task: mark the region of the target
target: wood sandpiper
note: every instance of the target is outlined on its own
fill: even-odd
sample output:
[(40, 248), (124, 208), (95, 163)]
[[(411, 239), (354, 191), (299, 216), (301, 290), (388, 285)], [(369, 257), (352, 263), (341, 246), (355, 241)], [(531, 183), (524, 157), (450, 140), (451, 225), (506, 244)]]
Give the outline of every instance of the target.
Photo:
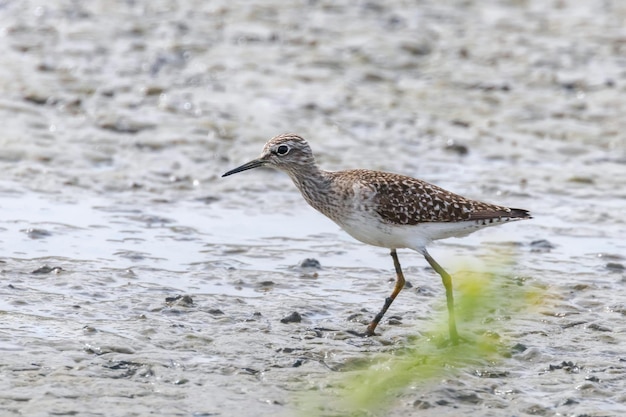
[(446, 293), (450, 339), (453, 344), (458, 344), (459, 338), (455, 321), (453, 292), (451, 276), (433, 259), (426, 249), (427, 244), (435, 240), (453, 237), (462, 237), (483, 228), (513, 221), (532, 218), (527, 210), (512, 208), (471, 200), (415, 178), (386, 172), (358, 169), (333, 172), (321, 170), (316, 163), (309, 144), (301, 137), (293, 134), (282, 134), (269, 140), (264, 147), (260, 157), (225, 173), (223, 177), (254, 168), (265, 166), (286, 172), (311, 206), (335, 222), (352, 237), (364, 243), (390, 249), (396, 273), (396, 282), (391, 295), (386, 299), (382, 308), (367, 327), (365, 335), (372, 337), (378, 324), (406, 283), (397, 255), (397, 249), (410, 248), (422, 254), (433, 269), (441, 276)]

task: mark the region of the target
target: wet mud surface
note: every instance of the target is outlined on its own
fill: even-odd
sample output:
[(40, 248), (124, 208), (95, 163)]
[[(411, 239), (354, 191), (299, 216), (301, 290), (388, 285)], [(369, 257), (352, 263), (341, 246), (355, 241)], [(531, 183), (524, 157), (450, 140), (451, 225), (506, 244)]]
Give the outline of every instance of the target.
[[(0, 10), (1, 85), (0, 182), (0, 409), (2, 415), (169, 416), (384, 415), (454, 416), (463, 415), (617, 416), (626, 414), (626, 135), (626, 32), (626, 5), (616, 2), (535, 1), (365, 2), (172, 2), (5, 2)], [(494, 309), (476, 326), (459, 317), (459, 330), (471, 339), (488, 333), (499, 355), (445, 372), (441, 378), (411, 382), (380, 410), (347, 409), (340, 402), (346, 377), (375, 362), (440, 337), (433, 323), (446, 315), (441, 281), (416, 252), (398, 252), (410, 286), (400, 294), (373, 338), (357, 337), (393, 288), (393, 264), (386, 250), (358, 244), (304, 202), (285, 174), (261, 169), (222, 179), (220, 174), (257, 156), (268, 137), (294, 131), (308, 139), (322, 167), (382, 169), (418, 177), (472, 198), (531, 210), (534, 219), (435, 244), (429, 251), (455, 278), (472, 271), (539, 294), (528, 308)]]

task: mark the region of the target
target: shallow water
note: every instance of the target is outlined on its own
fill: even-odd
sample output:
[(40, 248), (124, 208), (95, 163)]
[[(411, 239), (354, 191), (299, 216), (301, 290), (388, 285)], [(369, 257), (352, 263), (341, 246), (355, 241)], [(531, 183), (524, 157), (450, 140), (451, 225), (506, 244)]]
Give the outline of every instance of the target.
[[(285, 175), (264, 169), (221, 179), (220, 174), (256, 156), (269, 136), (291, 130), (308, 138), (321, 164), (328, 169), (360, 167), (406, 173), (476, 199), (530, 209), (535, 218), (433, 245), (430, 253), (451, 273), (490, 271), (542, 295), (529, 309), (492, 312), (478, 328), (458, 324), (469, 337), (493, 330), (501, 350), (513, 353), (471, 364), (434, 381), (414, 382), (374, 415), (473, 415), (614, 416), (626, 414), (626, 270), (626, 193), (625, 6), (618, 2), (536, 1), (338, 3), (321, 1), (289, 3), (203, 2), (5, 2), (0, 10), (2, 57), (0, 68), (2, 131), (0, 138), (0, 267), (3, 284), (0, 290), (0, 409), (3, 415), (296, 415), (306, 401), (320, 401), (320, 416), (349, 414), (333, 399), (342, 395), (338, 387), (357, 365), (432, 339), (434, 322), (445, 316), (441, 282), (417, 254), (402, 250), (399, 257), (412, 288), (403, 291), (380, 326), (380, 336), (362, 339), (347, 332), (364, 328), (393, 287), (393, 267), (387, 251), (357, 243), (306, 204)], [(320, 261), (321, 270), (298, 266), (308, 257)], [(300, 323), (280, 323), (295, 310), (303, 316)]]

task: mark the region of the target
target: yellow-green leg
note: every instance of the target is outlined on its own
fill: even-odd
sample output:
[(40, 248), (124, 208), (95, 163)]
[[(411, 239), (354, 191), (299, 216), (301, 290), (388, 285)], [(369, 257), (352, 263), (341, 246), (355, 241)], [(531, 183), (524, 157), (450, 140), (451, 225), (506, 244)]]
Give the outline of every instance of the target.
[(367, 328), (366, 333), (367, 336), (371, 336), (375, 334), (375, 330), (377, 326), (390, 306), (393, 302), (397, 296), (404, 287), (405, 283), (405, 279), (403, 275), (396, 251), (395, 249), (392, 249), (390, 253), (393, 260), (396, 273), (396, 282), (393, 291), (390, 296), (386, 298), (382, 309), (374, 318)]

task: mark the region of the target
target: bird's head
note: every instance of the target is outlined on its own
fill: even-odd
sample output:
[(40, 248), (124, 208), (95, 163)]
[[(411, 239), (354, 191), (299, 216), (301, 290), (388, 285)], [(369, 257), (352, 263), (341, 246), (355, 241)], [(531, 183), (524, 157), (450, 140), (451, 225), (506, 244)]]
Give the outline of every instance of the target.
[(228, 176), (236, 173), (255, 168), (265, 166), (281, 170), (290, 174), (307, 167), (314, 165), (314, 158), (311, 150), (307, 142), (301, 137), (294, 134), (282, 134), (271, 139), (266, 143), (261, 154), (258, 158), (251, 161), (229, 171), (223, 174), (222, 177)]

